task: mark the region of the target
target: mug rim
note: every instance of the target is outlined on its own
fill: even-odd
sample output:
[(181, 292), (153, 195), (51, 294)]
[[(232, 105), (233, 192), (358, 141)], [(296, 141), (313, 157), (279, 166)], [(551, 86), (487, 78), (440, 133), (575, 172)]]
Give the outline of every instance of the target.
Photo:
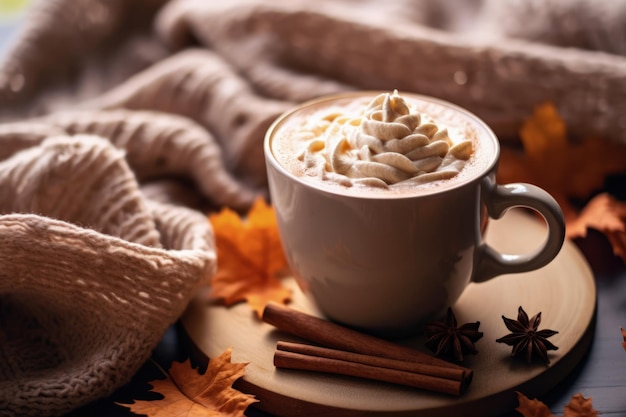
[(500, 157), (500, 143), (495, 133), (481, 118), (463, 107), (440, 98), (427, 95), (409, 92), (400, 94), (403, 96), (448, 108), (462, 114), (464, 118), (473, 121), (488, 137), (493, 149), (492, 159), (473, 175), (467, 178), (457, 181), (448, 187), (433, 187), (427, 188), (419, 187), (414, 191), (406, 191), (394, 193), (378, 192), (372, 192), (365, 194), (349, 192), (350, 188), (338, 185), (336, 188), (322, 185), (317, 185), (292, 173), (279, 162), (273, 152), (271, 144), (274, 134), (288, 118), (294, 114), (307, 108), (327, 102), (350, 98), (364, 97), (369, 95), (373, 98), (380, 94), (390, 92), (385, 90), (358, 90), (324, 95), (295, 104), (292, 108), (279, 115), (268, 128), (264, 136), (264, 151), (265, 161), (271, 165), (278, 172), (303, 186), (316, 191), (345, 198), (351, 198), (365, 200), (389, 200), (415, 198), (423, 198), (445, 194), (479, 181), (486, 176), (495, 171)]

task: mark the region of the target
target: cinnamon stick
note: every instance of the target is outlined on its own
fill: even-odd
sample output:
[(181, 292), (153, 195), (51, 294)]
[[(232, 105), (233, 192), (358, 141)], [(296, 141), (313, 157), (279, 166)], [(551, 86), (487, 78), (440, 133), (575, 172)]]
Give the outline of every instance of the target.
[(264, 309), (262, 320), (274, 326), (279, 329), (314, 343), (325, 347), (373, 356), (410, 362), (453, 368), (462, 370), (463, 374), (464, 385), (468, 385), (473, 375), (472, 370), (446, 361), (408, 347), (356, 331), (277, 303), (271, 302)]
[[(374, 364), (363, 363), (371, 359), (373, 363), (380, 359), (402, 363), (402, 361), (392, 360), (347, 352), (304, 345), (297, 346), (286, 346), (280, 341), (274, 356), (274, 365), (279, 368), (294, 369), (344, 375), (392, 383), (457, 396), (461, 394), (466, 386), (461, 379), (450, 379), (386, 367), (381, 367)], [(349, 359), (356, 359), (356, 362)]]
[(367, 365), (382, 368), (391, 369), (458, 381), (463, 381), (465, 378), (464, 370), (459, 368), (445, 367), (409, 361), (405, 361), (357, 353), (317, 346), (306, 344), (283, 341), (278, 341), (276, 349), (280, 351), (290, 352), (323, 358), (334, 359)]

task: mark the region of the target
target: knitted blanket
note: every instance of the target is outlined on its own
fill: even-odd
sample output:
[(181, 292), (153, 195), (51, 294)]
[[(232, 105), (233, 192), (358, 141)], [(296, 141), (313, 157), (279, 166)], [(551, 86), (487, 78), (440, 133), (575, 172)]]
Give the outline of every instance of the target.
[(265, 130), (278, 115), (299, 102), (320, 95), (354, 89), (395, 90), (432, 95), (464, 106), (485, 120), (504, 143), (512, 143), (523, 120), (544, 100), (555, 104), (574, 137), (595, 135), (626, 144), (626, 0), (599, 2), (591, 0), (403, 0), (237, 1), (183, 0), (41, 0), (34, 4), (26, 21), (0, 62), (0, 416), (59, 415), (108, 394), (129, 380), (216, 267), (215, 245), (205, 212), (225, 205), (243, 212), (258, 195), (267, 195), (262, 143)]

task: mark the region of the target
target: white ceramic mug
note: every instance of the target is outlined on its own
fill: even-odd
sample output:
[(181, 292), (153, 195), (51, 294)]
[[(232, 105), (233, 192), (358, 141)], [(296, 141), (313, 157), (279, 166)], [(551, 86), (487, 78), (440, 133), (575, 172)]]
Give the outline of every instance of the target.
[[(452, 187), (432, 188), (397, 194), (359, 194), (357, 189), (344, 192), (337, 188), (327, 187), (292, 174), (278, 162), (272, 150), (272, 139), (288, 119), (308, 111), (313, 107), (330, 105), (336, 100), (365, 95), (374, 97), (377, 92), (358, 92), (326, 97), (302, 104), (278, 118), (267, 131), (264, 146), (270, 193), (284, 249), (292, 272), (302, 289), (328, 318), (349, 326), (380, 335), (399, 336), (418, 332), (421, 324), (440, 314), (457, 300), (469, 282), (481, 282), (503, 274), (518, 273), (537, 269), (549, 263), (560, 251), (565, 233), (564, 219), (559, 205), (547, 192), (533, 185), (520, 183), (496, 185), (495, 174), (499, 156), (499, 144), (497, 138), (487, 125), (474, 115), (458, 106), (433, 98), (410, 94), (406, 96), (452, 112), (465, 120), (480, 137), (481, 157), (487, 158), (480, 171)], [(489, 217), (498, 219), (507, 209), (518, 206), (531, 208), (543, 216), (548, 226), (547, 239), (531, 254), (501, 254), (484, 242), (484, 232)]]

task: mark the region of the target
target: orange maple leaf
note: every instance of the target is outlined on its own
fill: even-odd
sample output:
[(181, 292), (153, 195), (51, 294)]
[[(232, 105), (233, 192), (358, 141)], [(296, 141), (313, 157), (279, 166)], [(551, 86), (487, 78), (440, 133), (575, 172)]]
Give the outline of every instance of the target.
[(536, 399), (530, 399), (523, 394), (516, 391), (517, 396), (519, 405), (516, 409), (522, 416), (527, 417), (554, 417), (547, 406), (542, 402)]
[(579, 393), (574, 395), (570, 401), (565, 407), (563, 417), (598, 417), (598, 412), (592, 406), (592, 398), (584, 398), (581, 393)]
[(211, 299), (220, 300), (229, 306), (245, 300), (260, 318), (266, 304), (270, 301), (282, 303), (290, 301), (292, 291), (282, 286), (279, 275), (286, 270), (287, 264), (278, 232), (275, 214), (272, 207), (267, 205), (262, 199), (258, 199), (248, 213), (245, 221), (235, 212), (227, 208), (209, 217), (214, 230), (217, 249), (218, 268), (211, 280)]
[(537, 107), (530, 118), (525, 122), (520, 130), (520, 136), (524, 149), (523, 153), (509, 148), (502, 148), (498, 173), (498, 180), (503, 183), (518, 182), (527, 182), (535, 184), (545, 189), (557, 200), (563, 210), (567, 225), (566, 232), (568, 238), (584, 237), (588, 227), (596, 228), (607, 236), (613, 246), (615, 254), (626, 260), (626, 234), (624, 230), (626, 226), (626, 204), (603, 196), (586, 211), (579, 212), (571, 203), (571, 199), (586, 199), (602, 188), (605, 180), (608, 175), (626, 171), (626, 146), (596, 138), (588, 138), (578, 143), (571, 143), (568, 139), (566, 126), (552, 103), (547, 102)]
[(573, 220), (568, 223), (567, 236), (571, 238), (576, 237), (585, 237), (587, 234), (587, 229), (592, 228), (601, 232), (607, 237), (613, 248), (614, 254), (626, 260), (626, 203), (619, 201), (606, 193), (602, 193), (590, 200), (579, 215)]
[[(592, 406), (592, 399), (583, 397), (581, 393), (573, 395), (570, 401), (564, 408), (564, 412), (563, 417), (597, 417), (598, 413)], [(523, 394), (519, 392), (516, 392), (519, 404), (516, 410), (525, 417), (555, 417), (544, 403), (536, 399), (530, 400)]]
[(232, 388), (232, 384), (238, 379), (243, 376), (246, 363), (231, 363), (231, 348), (217, 357), (210, 359), (207, 371), (202, 375), (192, 368), (189, 359), (183, 363), (173, 362), (166, 379), (151, 381), (152, 391), (162, 394), (164, 399), (150, 401), (138, 400), (131, 404), (117, 404), (129, 408), (133, 413), (146, 415), (150, 417), (243, 417), (245, 411), (249, 405), (258, 401), (253, 396), (242, 393)]
[(622, 346), (626, 352), (626, 330), (622, 328), (620, 328), (622, 335), (624, 341), (622, 342)]

